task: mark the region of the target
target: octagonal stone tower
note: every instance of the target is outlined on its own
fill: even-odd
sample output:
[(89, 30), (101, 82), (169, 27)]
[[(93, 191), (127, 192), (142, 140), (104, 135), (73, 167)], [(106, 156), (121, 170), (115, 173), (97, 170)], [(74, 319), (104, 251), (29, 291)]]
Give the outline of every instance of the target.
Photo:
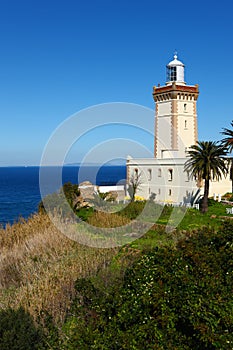
[(198, 136), (197, 133), (197, 109), (196, 105), (199, 92), (198, 85), (186, 85), (184, 80), (185, 72), (185, 67), (183, 63), (177, 59), (177, 55), (174, 55), (174, 59), (166, 65), (167, 71), (166, 85), (164, 86), (153, 87), (153, 97), (156, 105), (155, 110), (155, 130), (154, 153), (155, 158), (161, 159), (168, 158), (185, 158), (187, 149), (192, 145), (196, 144)]

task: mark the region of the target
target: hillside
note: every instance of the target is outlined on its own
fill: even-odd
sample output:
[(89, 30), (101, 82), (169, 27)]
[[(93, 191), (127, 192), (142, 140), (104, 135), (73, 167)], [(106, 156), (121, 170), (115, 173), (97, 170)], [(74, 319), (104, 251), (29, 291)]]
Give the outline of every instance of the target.
[[(233, 224), (230, 220), (222, 219), (221, 215), (226, 209), (217, 203), (215, 211), (219, 216), (211, 218), (213, 209), (205, 216), (192, 209), (188, 210), (179, 228), (168, 234), (163, 227), (171, 212), (169, 207), (165, 207), (159, 219), (160, 223), (153, 226), (150, 231), (141, 238), (120, 248), (91, 248), (70, 240), (56, 229), (45, 214), (35, 215), (28, 219), (0, 230), (1, 257), (0, 262), (0, 350), (12, 349), (65, 349), (172, 349), (216, 349), (229, 350), (233, 348), (232, 329), (233, 314), (232, 295), (233, 239), (232, 241)], [(135, 203), (126, 210), (121, 211), (118, 215), (133, 219), (142, 207), (142, 203)], [(117, 214), (102, 215), (103, 224), (116, 225)], [(91, 222), (101, 224), (101, 216), (94, 214), (86, 219)], [(197, 228), (198, 221), (204, 226)], [(193, 223), (197, 229), (191, 230)]]

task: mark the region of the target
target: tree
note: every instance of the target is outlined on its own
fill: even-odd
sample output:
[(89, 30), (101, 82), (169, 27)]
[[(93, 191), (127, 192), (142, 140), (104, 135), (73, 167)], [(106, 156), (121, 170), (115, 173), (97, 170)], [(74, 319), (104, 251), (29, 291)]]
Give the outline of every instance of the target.
[(78, 185), (76, 184), (72, 184), (71, 182), (67, 182), (60, 188), (58, 192), (46, 195), (43, 199), (39, 204), (38, 209), (38, 211), (42, 213), (46, 212), (46, 210), (48, 210), (52, 212), (57, 209), (62, 210), (63, 215), (66, 215), (70, 213), (72, 208), (72, 211), (76, 211), (78, 209), (79, 203), (78, 199), (80, 195), (80, 191)]
[(128, 192), (132, 203), (133, 202), (134, 202), (137, 189), (139, 189), (142, 182), (141, 181), (141, 173), (135, 172), (135, 174), (130, 177), (128, 185)]
[(76, 208), (77, 210), (78, 202), (77, 200), (80, 195), (80, 191), (78, 186), (77, 184), (73, 184), (70, 182), (68, 182), (64, 184), (60, 190), (60, 193), (62, 193), (62, 190), (71, 208), (75, 210)]
[[(220, 133), (227, 137), (223, 138), (221, 142), (222, 142), (223, 146), (227, 147), (229, 152), (231, 153), (233, 150), (233, 130), (227, 128), (223, 128), (223, 131)], [(232, 181), (232, 193), (233, 191), (233, 158), (229, 158), (230, 162), (230, 178)], [(231, 123), (232, 129), (233, 127), (233, 119)]]
[[(222, 139), (222, 144), (226, 147), (228, 148), (229, 152), (232, 152), (233, 150), (233, 130), (227, 128), (223, 128), (223, 131), (220, 133), (227, 137), (223, 138), (225, 139)], [(233, 121), (232, 119), (231, 125), (233, 128)]]
[(219, 181), (222, 177), (223, 174), (225, 177), (228, 171), (227, 163), (225, 157), (227, 154), (227, 148), (218, 142), (206, 141), (200, 141), (195, 145), (191, 146), (190, 150), (187, 152), (189, 159), (186, 161), (184, 170), (188, 172), (191, 176), (195, 177), (199, 180), (204, 179), (204, 193), (203, 200), (201, 208), (202, 213), (208, 212), (208, 207), (209, 185), (211, 180), (215, 180)]

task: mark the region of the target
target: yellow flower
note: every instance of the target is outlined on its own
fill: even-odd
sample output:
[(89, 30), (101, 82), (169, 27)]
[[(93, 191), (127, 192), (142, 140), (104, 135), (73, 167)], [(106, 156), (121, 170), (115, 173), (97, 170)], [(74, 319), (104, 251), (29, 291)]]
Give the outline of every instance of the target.
[(136, 195), (135, 197), (135, 201), (143, 201), (146, 199), (144, 197)]

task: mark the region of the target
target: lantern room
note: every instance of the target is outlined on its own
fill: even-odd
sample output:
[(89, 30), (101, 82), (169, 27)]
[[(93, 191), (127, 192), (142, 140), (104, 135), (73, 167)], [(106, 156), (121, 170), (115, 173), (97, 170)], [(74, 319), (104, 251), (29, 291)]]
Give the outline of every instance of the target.
[(185, 67), (183, 63), (177, 59), (177, 55), (175, 53), (174, 58), (171, 62), (167, 64), (167, 72), (166, 85), (172, 84), (174, 82), (181, 85), (185, 85), (184, 78), (184, 67)]

